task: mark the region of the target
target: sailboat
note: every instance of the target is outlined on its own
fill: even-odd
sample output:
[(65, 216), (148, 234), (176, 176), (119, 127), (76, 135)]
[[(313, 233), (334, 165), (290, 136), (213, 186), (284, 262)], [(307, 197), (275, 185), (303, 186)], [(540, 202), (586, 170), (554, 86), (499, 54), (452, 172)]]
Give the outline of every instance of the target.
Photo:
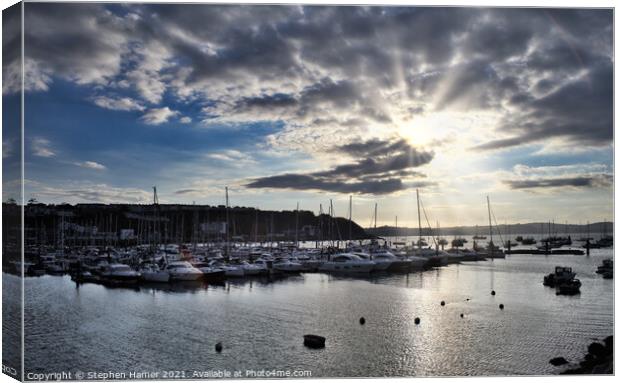
[(421, 213), (419, 191), (417, 188), (416, 190), (418, 221), (418, 235), (417, 248), (414, 248), (413, 256), (415, 259), (410, 258), (414, 262), (418, 263), (420, 259), (424, 259), (427, 261), (426, 265), (431, 266), (440, 266), (448, 264), (448, 258), (447, 253), (438, 249), (438, 246), (435, 250), (429, 247), (422, 247), (426, 245), (426, 242), (423, 242), (422, 236), (421, 217)]
[[(505, 258), (505, 253), (497, 246), (493, 242), (493, 235), (492, 216), (489, 196), (487, 196), (487, 205), (489, 225), (489, 234), (490, 240), (488, 243), (486, 248), (479, 248), (475, 249), (479, 254), (487, 258)], [(500, 235), (501, 238), (501, 232)]]

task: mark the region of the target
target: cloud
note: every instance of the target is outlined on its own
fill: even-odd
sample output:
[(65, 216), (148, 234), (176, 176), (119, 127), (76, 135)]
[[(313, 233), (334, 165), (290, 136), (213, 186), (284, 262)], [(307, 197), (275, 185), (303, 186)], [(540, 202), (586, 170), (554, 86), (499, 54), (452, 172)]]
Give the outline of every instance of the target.
[[(345, 144), (333, 149), (358, 158), (355, 162), (336, 166), (329, 170), (297, 174), (291, 173), (257, 178), (248, 183), (245, 187), (252, 188), (280, 188), (300, 190), (318, 190), (343, 193), (376, 194), (388, 194), (412, 187), (402, 180), (403, 178), (418, 177), (424, 177), (424, 174), (411, 170), (431, 162), (434, 156), (433, 152), (418, 150), (402, 139), (390, 141), (381, 141), (376, 139), (358, 143)], [(430, 185), (429, 181), (417, 185)]]
[[(384, 159), (347, 151), (347, 143), (391, 141), (389, 137), (404, 136), (424, 146), (438, 138), (459, 136), (452, 146), (474, 148), (466, 156), (485, 151), (536, 145), (577, 146), (581, 148), (603, 147), (613, 142), (613, 12), (609, 9), (580, 9), (428, 7), (378, 7), (146, 4), (85, 4), (35, 3), (28, 5), (26, 43), (27, 90), (46, 91), (59, 79), (94, 89), (110, 98), (99, 102), (106, 107), (143, 111), (142, 122), (156, 126), (177, 118), (179, 122), (208, 127), (255, 127), (258, 121), (278, 128), (256, 143), (267, 152), (296, 153), (325, 166), (324, 171), (303, 173), (283, 168), (281, 173), (322, 178), (322, 182), (341, 182), (341, 176), (347, 183), (422, 175), (402, 167), (411, 160), (403, 151)], [(7, 42), (7, 63), (15, 63), (16, 33)], [(444, 123), (419, 127), (421, 120), (432, 121), (437, 115), (458, 116)], [(15, 66), (2, 65), (7, 78), (15, 77)], [(111, 97), (121, 88), (130, 101)], [(347, 158), (337, 157), (338, 147)], [(8, 92), (16, 90), (9, 80)]]
[(206, 157), (210, 159), (220, 161), (227, 162), (242, 166), (246, 166), (257, 162), (249, 155), (237, 150), (230, 149), (218, 152), (208, 154)]
[(32, 196), (38, 199), (46, 198), (57, 202), (78, 203), (90, 202), (99, 203), (147, 203), (151, 200), (152, 196), (151, 192), (135, 188), (124, 188), (111, 186), (104, 183), (78, 182), (68, 182), (62, 186), (52, 186), (32, 181), (28, 181), (30, 186), (29, 189)]
[(32, 152), (34, 156), (47, 158), (56, 156), (56, 154), (51, 147), (51, 142), (47, 139), (40, 137), (36, 137), (31, 139), (31, 146)]
[(581, 188), (604, 187), (610, 187), (613, 183), (613, 176), (610, 174), (599, 174), (599, 175), (562, 178), (550, 178), (542, 179), (520, 180), (508, 180), (502, 181), (512, 189), (530, 189), (553, 188)]
[(501, 182), (513, 190), (534, 190), (538, 189), (557, 190), (592, 188), (603, 188), (613, 186), (613, 174), (609, 171), (609, 167), (603, 164), (593, 163), (581, 164), (533, 167), (524, 165), (515, 165), (511, 174), (504, 174), (504, 176), (508, 176), (512, 179), (506, 179)]
[(135, 100), (129, 97), (113, 98), (106, 96), (98, 96), (93, 99), (93, 101), (96, 105), (107, 109), (125, 111), (142, 111), (146, 108)]
[(158, 125), (167, 122), (171, 118), (180, 113), (172, 110), (168, 107), (164, 107), (160, 108), (149, 109), (141, 118), (146, 124), (153, 125)]
[(74, 164), (77, 166), (90, 169), (99, 170), (105, 170), (106, 168), (105, 166), (99, 163), (92, 161), (85, 161), (83, 162), (75, 162)]

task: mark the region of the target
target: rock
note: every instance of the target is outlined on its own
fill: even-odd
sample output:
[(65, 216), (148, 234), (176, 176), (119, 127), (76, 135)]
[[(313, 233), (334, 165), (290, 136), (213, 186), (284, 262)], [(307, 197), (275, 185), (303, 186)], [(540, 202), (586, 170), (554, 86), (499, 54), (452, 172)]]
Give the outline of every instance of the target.
[(441, 300), (443, 301), (440, 302), (441, 306), (445, 306), (445, 301)]
[(504, 309), (504, 305), (503, 304), (499, 304), (499, 309), (502, 310)]
[(364, 317), (361, 317), (359, 320), (360, 325), (364, 325), (365, 323), (366, 322)]
[(557, 357), (552, 359), (548, 362), (554, 366), (558, 366), (563, 365), (568, 363), (568, 361), (563, 357)]
[(461, 318), (464, 318), (464, 314), (462, 312), (460, 315)]
[(420, 324), (420, 318), (416, 317), (414, 320), (414, 322), (416, 325)]
[(599, 358), (604, 356), (608, 354), (607, 353), (606, 347), (602, 344), (597, 342), (592, 342), (588, 347), (588, 352), (594, 356)]
[(492, 290), (491, 292), (491, 296), (492, 294), (493, 296), (497, 294), (496, 293), (495, 290)]
[(222, 351), (223, 347), (221, 342), (217, 342), (219, 343), (216, 343), (215, 348), (216, 352), (220, 353)]
[(613, 352), (613, 336), (609, 336), (604, 339), (605, 348), (607, 349), (608, 353), (612, 354)]
[(304, 336), (304, 345), (307, 347), (312, 348), (316, 348), (316, 349), (325, 347), (325, 344), (326, 338), (318, 335), (308, 334)]

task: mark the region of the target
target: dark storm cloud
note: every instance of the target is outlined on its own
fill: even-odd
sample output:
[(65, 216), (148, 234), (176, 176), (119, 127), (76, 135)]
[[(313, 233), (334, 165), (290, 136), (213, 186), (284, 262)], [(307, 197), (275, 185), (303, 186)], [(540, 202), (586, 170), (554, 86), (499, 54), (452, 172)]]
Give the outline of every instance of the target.
[(304, 190), (316, 190), (340, 193), (375, 194), (388, 194), (405, 189), (405, 186), (400, 179), (389, 179), (373, 181), (353, 181), (349, 182), (343, 181), (333, 181), (315, 176), (311, 174), (284, 174), (273, 176), (260, 178), (246, 185), (246, 187), (253, 188), (268, 188), (281, 189)]
[[(332, 192), (370, 194), (386, 194), (410, 188), (412, 186), (402, 182), (402, 178), (414, 177), (419, 178), (426, 177), (423, 173), (418, 172), (412, 169), (422, 166), (431, 162), (434, 156), (432, 152), (421, 151), (413, 147), (404, 140), (386, 141), (376, 139), (364, 142), (347, 144), (336, 147), (334, 150), (359, 158), (356, 162), (337, 166), (329, 170), (302, 174), (290, 173), (258, 178), (245, 185), (250, 188), (274, 188), (302, 190), (319, 190)], [(432, 185), (431, 182), (419, 182), (415, 185), (424, 186)]]
[(590, 69), (587, 74), (577, 79), (564, 82), (559, 88), (546, 95), (539, 98), (527, 98), (520, 103), (523, 113), (504, 120), (504, 130), (515, 135), (511, 138), (495, 140), (479, 145), (476, 149), (496, 149), (517, 146), (525, 143), (557, 137), (565, 138), (577, 145), (602, 145), (609, 144), (613, 137), (613, 68), (611, 63), (604, 63)]
[(603, 187), (611, 186), (613, 182), (613, 176), (608, 174), (599, 174), (599, 175), (558, 178), (545, 178), (529, 180), (508, 180), (502, 181), (512, 189), (538, 189), (561, 188), (580, 188)]

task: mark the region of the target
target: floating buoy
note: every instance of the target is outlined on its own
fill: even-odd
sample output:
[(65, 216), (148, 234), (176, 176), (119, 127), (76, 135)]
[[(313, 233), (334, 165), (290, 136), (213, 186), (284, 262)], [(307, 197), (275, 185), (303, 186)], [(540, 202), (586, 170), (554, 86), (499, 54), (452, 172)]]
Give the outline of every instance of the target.
[(364, 317), (361, 317), (359, 320), (360, 325), (364, 325), (365, 323), (366, 322)]
[(441, 301), (440, 305), (441, 303), (441, 306), (445, 306), (445, 301)]
[(420, 323), (420, 318), (416, 317), (414, 320), (414, 322), (416, 325)]
[(499, 304), (499, 309), (502, 310), (504, 309), (504, 305), (503, 304)]
[(460, 317), (463, 318), (464, 316), (463, 312), (462, 314), (461, 312)]
[(307, 347), (312, 348), (316, 348), (316, 349), (325, 347), (325, 344), (326, 338), (321, 336), (309, 334), (308, 335), (304, 335), (304, 345)]
[(497, 294), (496, 293), (495, 290), (492, 290), (491, 292), (491, 296), (492, 294), (493, 296)]
[(219, 343), (216, 343), (215, 348), (216, 352), (218, 352), (218, 353), (222, 351), (223, 347), (221, 342), (217, 342)]

